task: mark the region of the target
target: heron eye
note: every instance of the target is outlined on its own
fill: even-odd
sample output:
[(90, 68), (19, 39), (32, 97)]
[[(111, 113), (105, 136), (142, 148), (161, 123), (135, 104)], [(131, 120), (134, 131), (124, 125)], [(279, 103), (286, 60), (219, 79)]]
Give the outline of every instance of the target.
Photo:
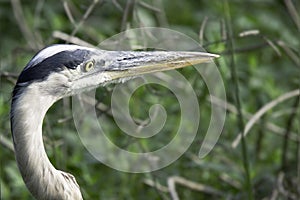
[(91, 61), (87, 62), (84, 66), (83, 70), (84, 72), (88, 72), (94, 68), (94, 61)]

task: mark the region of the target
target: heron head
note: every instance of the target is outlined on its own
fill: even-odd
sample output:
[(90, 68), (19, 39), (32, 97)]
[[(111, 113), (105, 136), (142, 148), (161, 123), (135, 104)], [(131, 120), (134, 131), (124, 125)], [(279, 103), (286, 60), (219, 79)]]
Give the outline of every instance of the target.
[(94, 48), (90, 48), (74, 45), (54, 45), (45, 48), (36, 54), (26, 66), (20, 75), (16, 87), (29, 87), (33, 85), (38, 88), (41, 93), (53, 96), (57, 99), (79, 93), (86, 90), (92, 89), (105, 84), (113, 82), (122, 82), (131, 78), (148, 73), (180, 68), (190, 65), (209, 62), (218, 55), (200, 52), (156, 51), (107, 51)]

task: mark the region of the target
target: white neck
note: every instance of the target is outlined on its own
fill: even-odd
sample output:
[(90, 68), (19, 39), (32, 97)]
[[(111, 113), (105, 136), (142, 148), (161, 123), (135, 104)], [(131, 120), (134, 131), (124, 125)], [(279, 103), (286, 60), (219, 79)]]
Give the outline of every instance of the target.
[(16, 158), (21, 174), (26, 185), (35, 198), (40, 199), (82, 199), (82, 197), (78, 186), (73, 176), (67, 173), (55, 169), (53, 165), (50, 162), (45, 151), (42, 136), (42, 125), (43, 119), (47, 111), (56, 100), (52, 97), (48, 95), (43, 96), (43, 92), (39, 91), (38, 85), (33, 84), (28, 86), (22, 94), (17, 98), (13, 102), (11, 116), (11, 122), (14, 144)]

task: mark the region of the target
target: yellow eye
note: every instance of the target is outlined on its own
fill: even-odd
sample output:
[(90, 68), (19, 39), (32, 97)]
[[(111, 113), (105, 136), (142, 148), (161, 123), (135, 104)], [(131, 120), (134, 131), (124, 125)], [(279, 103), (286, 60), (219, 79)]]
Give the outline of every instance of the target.
[(86, 63), (83, 69), (84, 72), (87, 72), (93, 69), (94, 67), (94, 61), (90, 61)]

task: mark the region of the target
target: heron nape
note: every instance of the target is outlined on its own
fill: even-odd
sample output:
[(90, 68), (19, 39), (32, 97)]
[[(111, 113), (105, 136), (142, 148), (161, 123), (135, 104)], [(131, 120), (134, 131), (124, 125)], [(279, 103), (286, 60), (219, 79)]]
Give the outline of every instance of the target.
[(76, 45), (64, 45), (60, 44), (47, 47), (38, 52), (28, 63), (19, 76), (12, 95), (11, 112), (11, 127), (16, 159), (19, 170), (26, 185), (30, 192), (36, 199), (45, 200), (64, 200), (68, 199), (72, 200), (83, 199), (78, 185), (73, 175), (56, 169), (49, 160), (45, 151), (42, 135), (42, 123), (47, 111), (54, 103), (60, 99), (102, 86), (108, 83), (120, 83), (134, 77), (149, 73), (162, 71), (180, 68), (194, 64), (209, 62), (218, 55), (200, 52), (160, 51), (107, 51), (95, 48), (89, 48)]

